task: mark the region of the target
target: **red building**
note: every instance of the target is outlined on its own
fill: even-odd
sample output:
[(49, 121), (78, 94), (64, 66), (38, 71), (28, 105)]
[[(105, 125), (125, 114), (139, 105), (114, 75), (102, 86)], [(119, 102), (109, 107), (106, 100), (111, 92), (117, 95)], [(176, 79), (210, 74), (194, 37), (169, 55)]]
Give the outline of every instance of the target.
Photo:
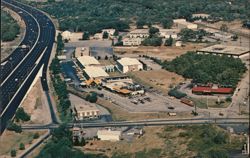
[(192, 93), (199, 94), (229, 94), (233, 93), (233, 88), (225, 88), (221, 87), (207, 86), (196, 86), (192, 88)]

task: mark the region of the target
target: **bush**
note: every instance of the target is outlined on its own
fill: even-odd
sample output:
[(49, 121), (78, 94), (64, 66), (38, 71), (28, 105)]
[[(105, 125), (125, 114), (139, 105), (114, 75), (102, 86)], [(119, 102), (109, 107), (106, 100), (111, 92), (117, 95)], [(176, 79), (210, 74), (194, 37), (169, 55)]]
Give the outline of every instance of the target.
[(25, 145), (22, 143), (20, 143), (19, 146), (19, 150), (24, 150), (25, 149)]
[(17, 133), (21, 133), (22, 131), (22, 130), (21, 126), (16, 124), (11, 121), (10, 120), (7, 124), (7, 129), (11, 131), (15, 131)]
[(87, 95), (86, 100), (92, 103), (96, 103), (96, 102), (98, 98), (97, 97), (97, 93), (95, 92), (91, 92)]
[(15, 157), (16, 155), (16, 150), (14, 149), (13, 148), (10, 152), (11, 157)]
[(38, 139), (39, 137), (39, 133), (35, 133), (33, 136), (33, 139)]
[(143, 42), (142, 40), (142, 45), (147, 46), (161, 46), (162, 42), (162, 38), (160, 37), (153, 37), (149, 38), (146, 38)]
[(226, 97), (226, 102), (231, 102), (232, 101), (232, 97), (228, 96), (230, 97)]
[(180, 99), (187, 96), (187, 94), (179, 91), (175, 88), (171, 90), (168, 92), (169, 97), (170, 96), (172, 96), (178, 99)]
[(18, 122), (20, 120), (25, 121), (29, 121), (30, 119), (30, 115), (27, 114), (21, 106), (20, 108), (18, 108), (15, 115), (15, 118)]

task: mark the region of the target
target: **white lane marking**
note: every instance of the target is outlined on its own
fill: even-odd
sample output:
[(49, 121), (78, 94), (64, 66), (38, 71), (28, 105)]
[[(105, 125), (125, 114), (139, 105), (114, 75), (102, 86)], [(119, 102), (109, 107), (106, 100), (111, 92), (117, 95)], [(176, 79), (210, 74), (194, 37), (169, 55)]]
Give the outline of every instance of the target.
[(12, 4), (7, 2), (3, 1), (4, 3), (8, 3), (8, 4), (13, 6), (14, 7), (18, 8), (24, 11), (30, 15), (35, 21), (37, 23), (38, 29), (38, 35), (37, 39), (35, 43), (28, 53), (27, 54), (15, 68), (13, 71), (12, 69), (12, 71), (1, 84), (0, 86), (2, 86), (9, 78), (15, 71), (22, 63), (28, 56), (32, 51), (35, 47), (40, 37), (40, 26), (36, 18), (31, 14), (23, 9)]
[(35, 64), (36, 64), (30, 72), (28, 76), (26, 78), (22, 83), (20, 87), (18, 89), (14, 95), (5, 108), (1, 115), (1, 118), (5, 112), (8, 108), (10, 104), (14, 99), (24, 84), (30, 76), (34, 70), (35, 69), (42, 58), (47, 49), (47, 47), (46, 47), (43, 52), (40, 56), (36, 61)]

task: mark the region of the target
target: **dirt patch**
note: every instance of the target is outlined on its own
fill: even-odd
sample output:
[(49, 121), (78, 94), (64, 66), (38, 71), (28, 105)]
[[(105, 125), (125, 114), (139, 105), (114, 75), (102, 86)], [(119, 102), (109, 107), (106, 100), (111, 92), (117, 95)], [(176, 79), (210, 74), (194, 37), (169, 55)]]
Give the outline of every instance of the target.
[(16, 149), (17, 151), (17, 155), (23, 151), (21, 150), (17, 150), (19, 149), (19, 145), (20, 143), (24, 143), (26, 150), (35, 140), (33, 139), (33, 135), (36, 133), (39, 133), (40, 136), (44, 134), (46, 132), (44, 131), (36, 131), (38, 132), (32, 131), (23, 131), (21, 134), (10, 131), (8, 131), (6, 130), (2, 135), (0, 138), (0, 158), (6, 158), (10, 157), (10, 153), (11, 149)]
[(42, 90), (42, 89), (40, 81), (39, 79), (34, 85), (30, 91), (27, 95), (25, 99), (21, 105), (28, 114), (30, 114), (31, 118), (32, 119), (28, 122), (30, 123), (41, 124), (45, 124), (50, 122), (50, 115), (47, 103), (46, 98)]
[(190, 43), (186, 43), (183, 47), (178, 47), (174, 46), (170, 47), (164, 47), (166, 46), (158, 47), (145, 46), (135, 47), (116, 47), (114, 48), (114, 52), (120, 55), (129, 56), (134, 57), (132, 56), (145, 55), (156, 57), (165, 60), (171, 60), (181, 55), (186, 53), (188, 51), (195, 51), (204, 47), (206, 47), (206, 44), (203, 43), (199, 44)]
[(184, 81), (184, 79), (183, 77), (172, 72), (170, 72), (162, 69), (160, 70), (141, 71), (139, 71), (130, 73), (133, 79), (139, 83), (143, 84), (144, 85), (150, 86), (161, 91), (163, 92), (161, 93), (167, 94), (168, 90), (172, 87)]

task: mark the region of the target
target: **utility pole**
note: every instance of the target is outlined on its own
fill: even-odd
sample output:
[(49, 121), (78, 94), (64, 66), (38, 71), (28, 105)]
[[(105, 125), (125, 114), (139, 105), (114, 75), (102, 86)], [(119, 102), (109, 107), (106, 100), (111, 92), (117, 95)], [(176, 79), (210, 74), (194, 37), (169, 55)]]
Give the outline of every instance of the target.
[(239, 115), (241, 115), (241, 103), (239, 103)]

